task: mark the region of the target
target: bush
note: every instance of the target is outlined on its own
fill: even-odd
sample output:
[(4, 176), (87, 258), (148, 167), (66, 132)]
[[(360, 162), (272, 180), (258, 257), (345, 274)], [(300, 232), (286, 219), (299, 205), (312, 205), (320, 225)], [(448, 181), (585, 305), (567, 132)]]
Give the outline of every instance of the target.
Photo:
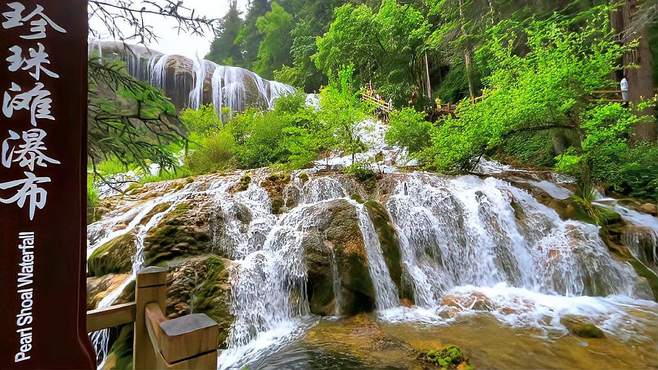
[(179, 116), (180, 119), (183, 123), (186, 129), (193, 133), (202, 135), (210, 131), (218, 128), (222, 126), (222, 121), (212, 105), (205, 105), (196, 110), (192, 109), (186, 109), (181, 112)]
[(197, 174), (208, 173), (230, 168), (234, 166), (237, 146), (229, 128), (220, 129), (216, 129), (212, 131), (197, 144), (198, 149), (192, 151), (188, 156), (185, 163), (191, 172)]
[(345, 168), (344, 173), (345, 173), (354, 177), (361, 182), (365, 182), (372, 179), (376, 176), (375, 172), (368, 163), (362, 162), (357, 162)]
[[(486, 87), (483, 92), (483, 99), (478, 102), (463, 100), (457, 108), (457, 117), (448, 117), (433, 134), (432, 158), (434, 167), (441, 170), (462, 169), (471, 165), (473, 159), (503, 146), (515, 134), (520, 135), (562, 127), (576, 128), (578, 119), (589, 105), (589, 97), (594, 90), (601, 89), (612, 84), (610, 77), (617, 67), (617, 61), (624, 51), (609, 33), (608, 14), (599, 8), (583, 15), (583, 19), (587, 19), (583, 26), (576, 29), (573, 23), (557, 16), (544, 20), (534, 20), (528, 24), (519, 24), (506, 20), (492, 28), (486, 42), (478, 51), (478, 60), (493, 72), (484, 80)], [(528, 52), (519, 55), (517, 45), (522, 39)]]
[(389, 117), (390, 126), (386, 136), (387, 143), (405, 148), (412, 154), (420, 152), (431, 145), (431, 133), (434, 128), (432, 123), (425, 121), (423, 112), (418, 112), (412, 108), (404, 108), (404, 109), (392, 112)]

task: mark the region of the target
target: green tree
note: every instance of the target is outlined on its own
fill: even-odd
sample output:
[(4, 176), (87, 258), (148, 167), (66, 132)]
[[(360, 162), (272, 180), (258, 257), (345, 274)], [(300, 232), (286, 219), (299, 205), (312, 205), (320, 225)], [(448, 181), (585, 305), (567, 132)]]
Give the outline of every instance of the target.
[(293, 26), (293, 17), (282, 8), (278, 3), (274, 2), (270, 5), (272, 10), (257, 20), (257, 28), (263, 38), (259, 48), (257, 57), (254, 66), (256, 72), (267, 78), (272, 78), (275, 70), (291, 62), (290, 49), (292, 44), (291, 33)]
[[(594, 90), (605, 88), (615, 83), (610, 77), (617, 67), (617, 61), (624, 49), (615, 43), (610, 32), (606, 9), (597, 8), (579, 16), (586, 19), (585, 23), (557, 15), (543, 21), (536, 20), (522, 23), (502, 21), (490, 31), (488, 40), (478, 51), (479, 62), (493, 72), (484, 81), (483, 99), (479, 102), (463, 101), (457, 109), (457, 117), (446, 119), (433, 135), (432, 159), (434, 167), (440, 169), (470, 168), (472, 160), (501, 146), (510, 136), (556, 129), (574, 130), (579, 137), (583, 137), (580, 118), (590, 105), (589, 98)], [(525, 52), (519, 53), (521, 43)]]
[(126, 168), (137, 166), (147, 170), (150, 163), (158, 163), (162, 169), (174, 169), (177, 164), (171, 144), (182, 144), (186, 139), (186, 131), (177, 118), (174, 105), (161, 91), (128, 75), (124, 63), (106, 61), (102, 63), (93, 58), (89, 63), (89, 92), (88, 113), (89, 119), (88, 142), (88, 157), (96, 175), (103, 177), (96, 169), (97, 164), (105, 160), (117, 160)]
[(257, 27), (257, 20), (272, 9), (268, 0), (250, 0), (249, 7), (242, 27), (235, 42), (239, 45), (241, 53), (241, 59), (235, 61), (236, 65), (249, 69), (252, 69), (257, 57), (258, 53), (263, 37)]
[(216, 31), (217, 35), (211, 44), (210, 51), (206, 57), (206, 59), (213, 61), (219, 64), (232, 65), (242, 57), (240, 48), (236, 41), (243, 23), (237, 5), (237, 0), (232, 0), (227, 14), (222, 18)]
[(354, 6), (350, 4), (344, 5), (336, 10), (335, 18), (327, 32), (317, 40), (317, 52), (315, 59), (317, 67), (328, 76), (335, 75), (342, 64), (354, 65), (356, 82), (362, 84), (372, 81), (380, 92), (400, 103), (406, 103), (410, 97), (413, 90), (421, 90), (423, 71), (421, 60), (426, 39), (429, 34), (430, 28), (423, 14), (411, 4), (402, 5), (393, 0), (384, 0), (376, 13), (367, 5)]
[(352, 156), (352, 163), (354, 163), (355, 155), (363, 149), (364, 145), (358, 137), (356, 124), (367, 117), (368, 110), (360, 98), (360, 92), (354, 88), (352, 77), (353, 73), (353, 67), (343, 67), (329, 85), (322, 90), (320, 94), (320, 105), (321, 109), (318, 113), (319, 119), (331, 134), (331, 146), (336, 149), (342, 150), (343, 152)]

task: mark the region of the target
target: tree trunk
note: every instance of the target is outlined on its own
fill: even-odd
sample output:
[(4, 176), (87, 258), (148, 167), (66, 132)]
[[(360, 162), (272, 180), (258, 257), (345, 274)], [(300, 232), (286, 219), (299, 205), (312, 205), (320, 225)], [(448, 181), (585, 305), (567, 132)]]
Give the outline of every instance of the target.
[(427, 53), (425, 53), (424, 56), (424, 67), (426, 87), (427, 96), (431, 101), (432, 95), (432, 91), (430, 78), (429, 65)]
[[(476, 91), (475, 84), (473, 76), (473, 70), (472, 53), (470, 45), (466, 45), (464, 51), (464, 55), (465, 71), (468, 83), (469, 89), (469, 95), (472, 99), (476, 97)], [(459, 0), (459, 11), (461, 22), (461, 27), (462, 35), (466, 35), (465, 21), (464, 10), (464, 0)]]
[[(621, 36), (620, 41), (625, 44), (639, 39), (639, 45), (634, 49), (626, 53), (623, 58), (624, 72), (629, 84), (629, 99), (634, 105), (654, 96), (653, 64), (652, 55), (649, 43), (649, 24), (640, 24), (636, 18), (641, 16), (638, 11), (642, 0), (626, 0), (624, 4), (612, 18), (614, 27)], [(650, 122), (634, 125), (632, 141), (646, 141), (655, 142), (657, 138), (657, 129), (654, 117), (655, 113), (654, 108), (649, 108), (637, 113), (649, 117)]]

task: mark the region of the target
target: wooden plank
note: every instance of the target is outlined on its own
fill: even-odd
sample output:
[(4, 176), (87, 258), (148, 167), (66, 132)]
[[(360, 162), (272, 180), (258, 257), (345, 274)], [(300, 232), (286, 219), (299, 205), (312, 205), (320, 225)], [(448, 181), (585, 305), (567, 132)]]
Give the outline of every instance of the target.
[(217, 350), (219, 344), (218, 339), (219, 330), (216, 322), (204, 314), (192, 314), (172, 320), (160, 323), (161, 330), (165, 335), (166, 340), (160, 341), (160, 349), (163, 356), (169, 363), (174, 363), (189, 358), (195, 357), (201, 354)]
[(166, 284), (167, 272), (168, 270), (165, 268), (152, 266), (141, 270), (138, 275), (140, 279), (137, 279), (137, 287), (143, 287), (160, 286)]
[(87, 312), (87, 332), (91, 332), (123, 325), (134, 322), (135, 318), (135, 302), (129, 302), (131, 303), (122, 304), (100, 309), (93, 310)]
[(151, 303), (146, 306), (146, 324), (151, 343), (163, 357), (168, 364), (172, 364), (204, 354), (216, 350), (218, 346), (218, 326), (216, 322), (204, 314), (195, 314), (189, 315), (172, 320), (166, 320), (162, 311), (157, 304)]

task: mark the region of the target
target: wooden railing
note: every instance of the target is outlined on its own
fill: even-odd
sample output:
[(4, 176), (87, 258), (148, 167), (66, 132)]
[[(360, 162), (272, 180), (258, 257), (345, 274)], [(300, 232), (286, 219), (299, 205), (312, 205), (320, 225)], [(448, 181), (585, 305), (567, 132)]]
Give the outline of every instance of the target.
[(379, 110), (383, 113), (389, 114), (393, 111), (393, 107), (391, 101), (386, 101), (382, 98), (377, 96), (374, 90), (366, 90), (362, 95), (363, 100), (372, 104)]
[(179, 369), (196, 370), (213, 370), (217, 369), (218, 327), (217, 323), (204, 314), (194, 314), (167, 321), (165, 314), (167, 269), (150, 267), (140, 271), (136, 279), (135, 302), (89, 311), (87, 315), (87, 331), (89, 332), (122, 325), (134, 322), (133, 370)]

